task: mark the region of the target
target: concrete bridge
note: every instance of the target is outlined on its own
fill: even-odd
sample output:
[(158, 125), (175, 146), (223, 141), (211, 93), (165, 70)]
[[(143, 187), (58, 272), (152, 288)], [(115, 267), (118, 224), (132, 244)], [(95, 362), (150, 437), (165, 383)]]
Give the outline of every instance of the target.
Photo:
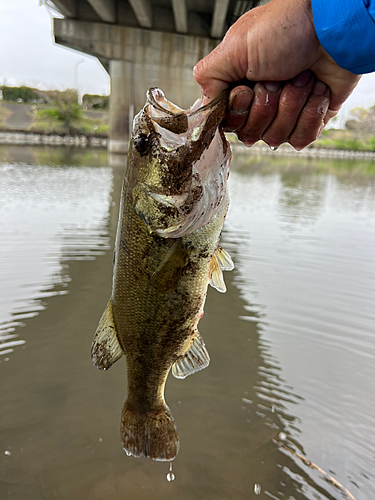
[(259, 0), (244, 1), (240, 0), (53, 0), (54, 4), (65, 17), (61, 19), (54, 19), (54, 36), (57, 43), (97, 57), (111, 76), (110, 122), (109, 151), (122, 153), (127, 151), (127, 143), (133, 115), (144, 105), (146, 90), (152, 86), (159, 86), (165, 93), (167, 98), (184, 108), (189, 107), (200, 94), (199, 88), (193, 78), (193, 68), (196, 63), (213, 49), (223, 36), (230, 25), (247, 10), (259, 4)]

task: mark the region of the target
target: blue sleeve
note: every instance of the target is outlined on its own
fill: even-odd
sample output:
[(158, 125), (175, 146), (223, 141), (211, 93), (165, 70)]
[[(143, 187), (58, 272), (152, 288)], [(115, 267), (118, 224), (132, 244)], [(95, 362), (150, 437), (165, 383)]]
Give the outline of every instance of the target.
[(312, 0), (313, 15), (316, 33), (321, 44), (326, 51), (339, 66), (355, 74), (369, 73), (375, 71), (375, 0)]

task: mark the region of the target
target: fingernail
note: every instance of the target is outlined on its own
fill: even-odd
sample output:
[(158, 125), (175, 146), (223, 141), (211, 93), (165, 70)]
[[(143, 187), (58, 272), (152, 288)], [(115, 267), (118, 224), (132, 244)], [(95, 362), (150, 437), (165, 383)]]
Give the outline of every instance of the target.
[(248, 112), (251, 103), (253, 98), (253, 93), (244, 91), (239, 93), (234, 96), (230, 106), (230, 112), (237, 114), (244, 114)]
[(280, 88), (280, 82), (274, 81), (265, 81), (263, 84), (267, 91), (277, 92)]
[(291, 82), (295, 87), (304, 87), (309, 81), (311, 77), (311, 73), (309, 70), (305, 70), (307, 71), (304, 71), (292, 79)]
[(320, 96), (324, 95), (327, 89), (327, 85), (322, 82), (318, 80), (315, 84), (312, 93), (315, 95)]

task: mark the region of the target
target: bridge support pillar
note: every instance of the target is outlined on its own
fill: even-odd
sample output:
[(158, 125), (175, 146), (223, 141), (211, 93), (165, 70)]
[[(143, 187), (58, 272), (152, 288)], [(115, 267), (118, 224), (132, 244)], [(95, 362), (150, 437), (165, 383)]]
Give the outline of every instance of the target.
[(144, 105), (147, 88), (160, 87), (168, 99), (183, 108), (189, 107), (200, 96), (200, 90), (193, 78), (193, 68), (196, 63), (213, 49), (217, 42), (211, 39), (141, 29), (123, 26), (66, 19), (54, 19), (54, 33), (56, 43), (96, 56), (108, 67), (111, 80), (110, 119), (110, 131), (109, 150), (115, 153), (125, 153), (131, 131), (132, 118)]
[(127, 153), (128, 149), (128, 142), (131, 132), (131, 124), (133, 116), (134, 90), (133, 63), (121, 60), (111, 60), (109, 67), (111, 82), (110, 113), (110, 131), (108, 147), (110, 152), (117, 153)]

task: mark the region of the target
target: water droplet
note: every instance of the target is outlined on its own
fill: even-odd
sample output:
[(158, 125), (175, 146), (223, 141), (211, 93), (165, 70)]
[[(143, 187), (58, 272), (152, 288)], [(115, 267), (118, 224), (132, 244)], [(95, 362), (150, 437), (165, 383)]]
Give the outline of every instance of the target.
[(172, 462), (171, 462), (169, 467), (169, 471), (166, 477), (169, 482), (173, 481), (175, 480), (175, 476), (172, 470)]
[(261, 491), (261, 487), (260, 484), (256, 483), (255, 485), (254, 483), (254, 492), (256, 495), (260, 495)]
[(9, 456), (11, 455), (11, 452), (9, 450), (5, 450), (7, 451), (4, 451), (4, 455)]
[(101, 438), (99, 438), (99, 442), (102, 442), (104, 440)]
[(7, 357), (3, 360), (6, 362), (8, 362), (10, 358), (8, 357)]
[(276, 407), (273, 403), (272, 406), (272, 413), (275, 413)]
[(125, 452), (127, 456), (131, 456), (131, 452), (130, 452), (127, 450), (125, 450)]
[(271, 146), (268, 148), (272, 151), (275, 151), (279, 148), (276, 146)]
[(280, 432), (279, 434), (279, 438), (282, 442), (283, 441), (287, 440), (287, 434), (283, 432)]

